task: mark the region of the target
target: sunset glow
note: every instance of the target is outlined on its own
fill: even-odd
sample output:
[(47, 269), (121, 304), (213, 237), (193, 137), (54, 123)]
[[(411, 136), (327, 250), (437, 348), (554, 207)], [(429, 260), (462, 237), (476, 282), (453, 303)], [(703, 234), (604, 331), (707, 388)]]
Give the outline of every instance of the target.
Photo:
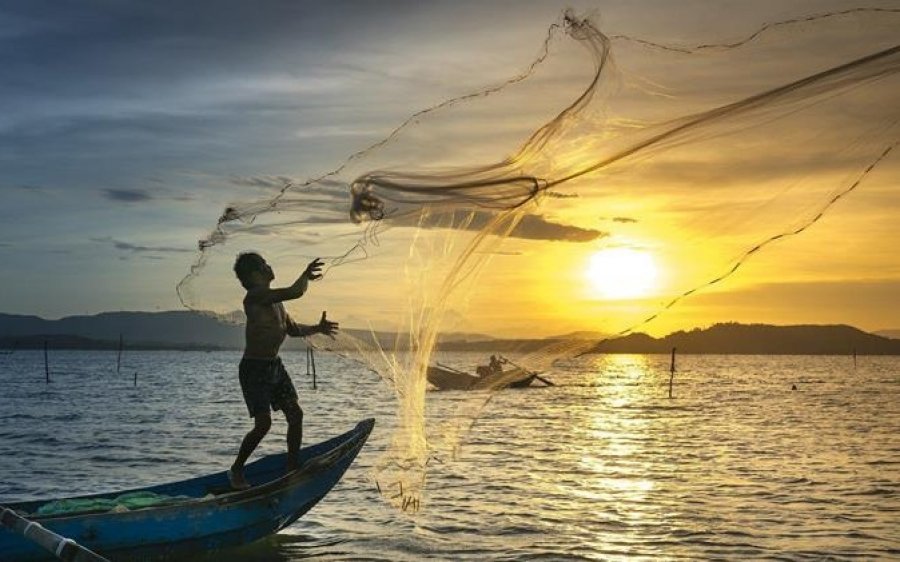
[(591, 256), (586, 273), (587, 278), (597, 295), (609, 300), (629, 299), (647, 296), (656, 286), (657, 268), (652, 256), (648, 252), (625, 248), (603, 249)]

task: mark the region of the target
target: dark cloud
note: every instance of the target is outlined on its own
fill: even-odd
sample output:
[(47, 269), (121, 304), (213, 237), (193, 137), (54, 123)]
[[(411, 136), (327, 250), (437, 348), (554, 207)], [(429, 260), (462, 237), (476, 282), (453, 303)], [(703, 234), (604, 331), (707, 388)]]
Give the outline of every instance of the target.
[[(50, 169), (41, 175), (56, 183), (64, 183), (68, 194), (116, 178), (153, 177), (156, 182), (164, 181), (171, 170), (220, 164), (225, 174), (247, 167), (237, 163), (244, 159), (268, 170), (287, 153), (295, 152), (297, 139), (291, 134), (302, 126), (330, 124), (346, 113), (346, 99), (335, 100), (334, 89), (352, 97), (353, 91), (328, 64), (335, 53), (364, 40), (353, 20), (357, 17), (378, 29), (377, 21), (392, 21), (389, 12), (376, 2), (324, 4), (264, 0), (252, 6), (244, 2), (200, 0), (189, 5), (170, 1), (109, 3), (88, 1), (77, 8), (43, 0), (24, 3), (4, 3), (0, 8), (0, 66), (5, 77), (0, 86), (0, 165), (9, 184), (34, 182), (35, 169)], [(105, 190), (104, 197), (120, 203), (148, 201), (147, 191)]]
[(620, 223), (635, 223), (639, 222), (638, 220), (633, 218), (627, 217), (614, 217), (611, 219), (613, 222)]
[[(200, 75), (210, 84), (223, 75), (234, 76), (294, 72), (300, 77), (306, 65), (318, 63), (331, 50), (366, 41), (356, 22), (365, 22), (374, 29), (392, 21), (392, 11), (405, 9), (392, 1), (390, 10), (375, 2), (345, 2), (334, 4), (264, 0), (258, 3), (200, 0), (188, 4), (163, 0), (159, 2), (84, 2), (77, 7), (41, 0), (19, 3), (5, 3), (0, 9), (0, 28), (16, 26), (21, 32), (3, 37), (5, 46), (0, 51), (0, 65), (9, 79), (0, 90), (0, 96), (22, 108), (62, 101), (97, 99), (101, 95), (151, 106), (164, 95)], [(114, 112), (122, 106), (112, 105), (107, 109)]]
[(19, 185), (14, 186), (23, 191), (31, 193), (41, 193), (47, 191), (44, 187), (36, 185), (30, 184), (23, 184)]
[(115, 202), (136, 203), (151, 201), (168, 200), (180, 202), (186, 202), (195, 201), (197, 198), (188, 193), (183, 193), (176, 195), (162, 197), (151, 193), (143, 189), (105, 189), (102, 193), (105, 198)]
[(148, 252), (165, 253), (194, 253), (193, 249), (182, 248), (162, 246), (151, 246), (139, 245), (117, 240), (111, 237), (106, 237), (102, 238), (91, 238), (91, 241), (101, 243), (108, 243), (113, 245), (116, 249), (136, 254)]
[[(551, 222), (539, 215), (526, 215), (509, 235), (514, 238), (536, 240), (578, 242), (588, 242), (608, 236), (608, 232)], [(445, 223), (445, 216), (440, 214), (432, 214), (421, 223), (417, 216), (408, 215), (395, 219), (391, 219), (391, 223), (400, 226), (421, 226), (425, 228), (441, 228)], [(493, 218), (492, 213), (482, 212), (475, 212), (473, 219), (465, 226), (466, 230), (479, 231), (486, 227)]]
[(237, 186), (244, 187), (251, 187), (265, 189), (279, 190), (283, 188), (287, 185), (295, 182), (295, 180), (286, 176), (268, 175), (262, 176), (233, 176), (229, 178), (230, 183)]
[(139, 189), (104, 189), (102, 192), (107, 199), (120, 202), (129, 202), (127, 203), (149, 201), (155, 199), (147, 191)]
[(526, 215), (517, 227), (512, 231), (511, 236), (519, 238), (541, 240), (577, 242), (587, 242), (608, 236), (607, 232), (551, 222), (538, 215)]

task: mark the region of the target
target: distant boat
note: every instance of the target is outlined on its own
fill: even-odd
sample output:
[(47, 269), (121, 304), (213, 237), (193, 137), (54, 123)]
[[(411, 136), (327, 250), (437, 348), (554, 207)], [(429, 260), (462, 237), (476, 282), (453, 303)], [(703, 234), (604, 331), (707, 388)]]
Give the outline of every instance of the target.
[(471, 374), (442, 365), (429, 366), (427, 372), (427, 380), (439, 390), (483, 390), (503, 388), (522, 388), (530, 386), (538, 375), (517, 367), (509, 370), (495, 372), (482, 376)]
[[(292, 523), (316, 505), (340, 479), (364, 445), (374, 425), (374, 419), (367, 419), (345, 434), (300, 450), (301, 469), (285, 474), (286, 454), (269, 455), (247, 465), (245, 475), (253, 487), (243, 491), (231, 491), (224, 471), (188, 480), (133, 490), (78, 497), (69, 500), (112, 500), (124, 494), (144, 492), (174, 499), (171, 503), (131, 510), (96, 511), (44, 516), (35, 515), (41, 507), (58, 500), (29, 501), (6, 506), (51, 530), (117, 562), (155, 561), (194, 555), (252, 542), (279, 531)], [(0, 527), (0, 552), (4, 561), (41, 562), (54, 559), (47, 552), (19, 535)]]

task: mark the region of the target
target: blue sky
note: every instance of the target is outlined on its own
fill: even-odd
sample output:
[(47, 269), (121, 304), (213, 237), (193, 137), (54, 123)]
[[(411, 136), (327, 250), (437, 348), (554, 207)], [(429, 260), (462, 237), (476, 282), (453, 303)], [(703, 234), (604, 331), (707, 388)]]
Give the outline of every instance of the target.
[[(311, 3), (307, 2), (87, 2), (75, 4), (31, 2), (0, 4), (0, 64), (6, 76), (0, 85), (0, 186), (5, 196), (0, 215), (0, 258), (5, 262), (0, 310), (54, 316), (100, 310), (178, 308), (173, 287), (192, 261), (195, 245), (229, 201), (261, 195), (252, 177), (285, 174), (307, 175), (337, 164), (345, 155), (384, 134), (414, 107), (444, 95), (443, 82), (419, 72), (439, 55), (443, 46), (424, 43), (436, 19), (457, 27), (468, 25), (465, 6), (453, 3), (426, 9), (418, 2)], [(545, 6), (522, 38), (526, 49), (511, 59), (527, 60), (557, 7)], [(447, 43), (458, 52), (461, 42), (448, 33)], [(460, 64), (466, 64), (466, 53), (456, 52)]]

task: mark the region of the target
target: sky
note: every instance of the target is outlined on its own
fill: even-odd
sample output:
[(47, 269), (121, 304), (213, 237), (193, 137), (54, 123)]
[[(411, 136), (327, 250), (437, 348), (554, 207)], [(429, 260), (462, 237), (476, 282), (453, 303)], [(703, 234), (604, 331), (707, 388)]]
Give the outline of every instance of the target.
[[(566, 7), (595, 14), (605, 31), (649, 38), (662, 43), (696, 43), (744, 36), (770, 20), (855, 6), (890, 6), (884, 2), (625, 2), (548, 2), (536, 2), (111, 2), (0, 2), (0, 194), (0, 284), (0, 312), (56, 317), (116, 310), (164, 311), (183, 308), (174, 288), (196, 259), (196, 242), (208, 234), (224, 208), (233, 202), (270, 196), (285, 178), (307, 178), (337, 167), (348, 155), (379, 140), (416, 110), (497, 83), (523, 70), (537, 54), (548, 27)], [(892, 155), (871, 181), (847, 197), (810, 230), (755, 257), (731, 280), (679, 303), (677, 312), (647, 328), (661, 333), (720, 321), (852, 324), (867, 330), (900, 328), (900, 260), (893, 250), (900, 244), (898, 156)], [(712, 154), (685, 153), (626, 173), (659, 187), (653, 200), (564, 203), (529, 216), (520, 232), (529, 249), (513, 239), (473, 299), (473, 322), (457, 321), (455, 329), (513, 335), (545, 335), (580, 330), (610, 331), (627, 323), (606, 321), (627, 304), (604, 298), (585, 276), (591, 256), (600, 250), (606, 232), (649, 206), (673, 205), (679, 184), (723, 183), (742, 164), (741, 175), (770, 179), (750, 157), (739, 162)], [(524, 102), (497, 119), (481, 118), (472, 154), (519, 137), (526, 123), (537, 123), (570, 94), (572, 88), (548, 88), (546, 96)], [(736, 74), (694, 100), (725, 101), (743, 78)], [(784, 69), (814, 67), (819, 51), (797, 51), (784, 61)], [(803, 162), (808, 183), (831, 171), (814, 158)], [(831, 139), (824, 134), (806, 154), (829, 152)], [(684, 262), (659, 264), (662, 278), (686, 266)], [(353, 322), (368, 322), (365, 311), (340, 311)], [(369, 293), (391, 290), (386, 282), (373, 279)], [(336, 281), (332, 299), (349, 286)], [(721, 229), (711, 218), (702, 228)], [(654, 302), (665, 302), (671, 295), (657, 294)]]

